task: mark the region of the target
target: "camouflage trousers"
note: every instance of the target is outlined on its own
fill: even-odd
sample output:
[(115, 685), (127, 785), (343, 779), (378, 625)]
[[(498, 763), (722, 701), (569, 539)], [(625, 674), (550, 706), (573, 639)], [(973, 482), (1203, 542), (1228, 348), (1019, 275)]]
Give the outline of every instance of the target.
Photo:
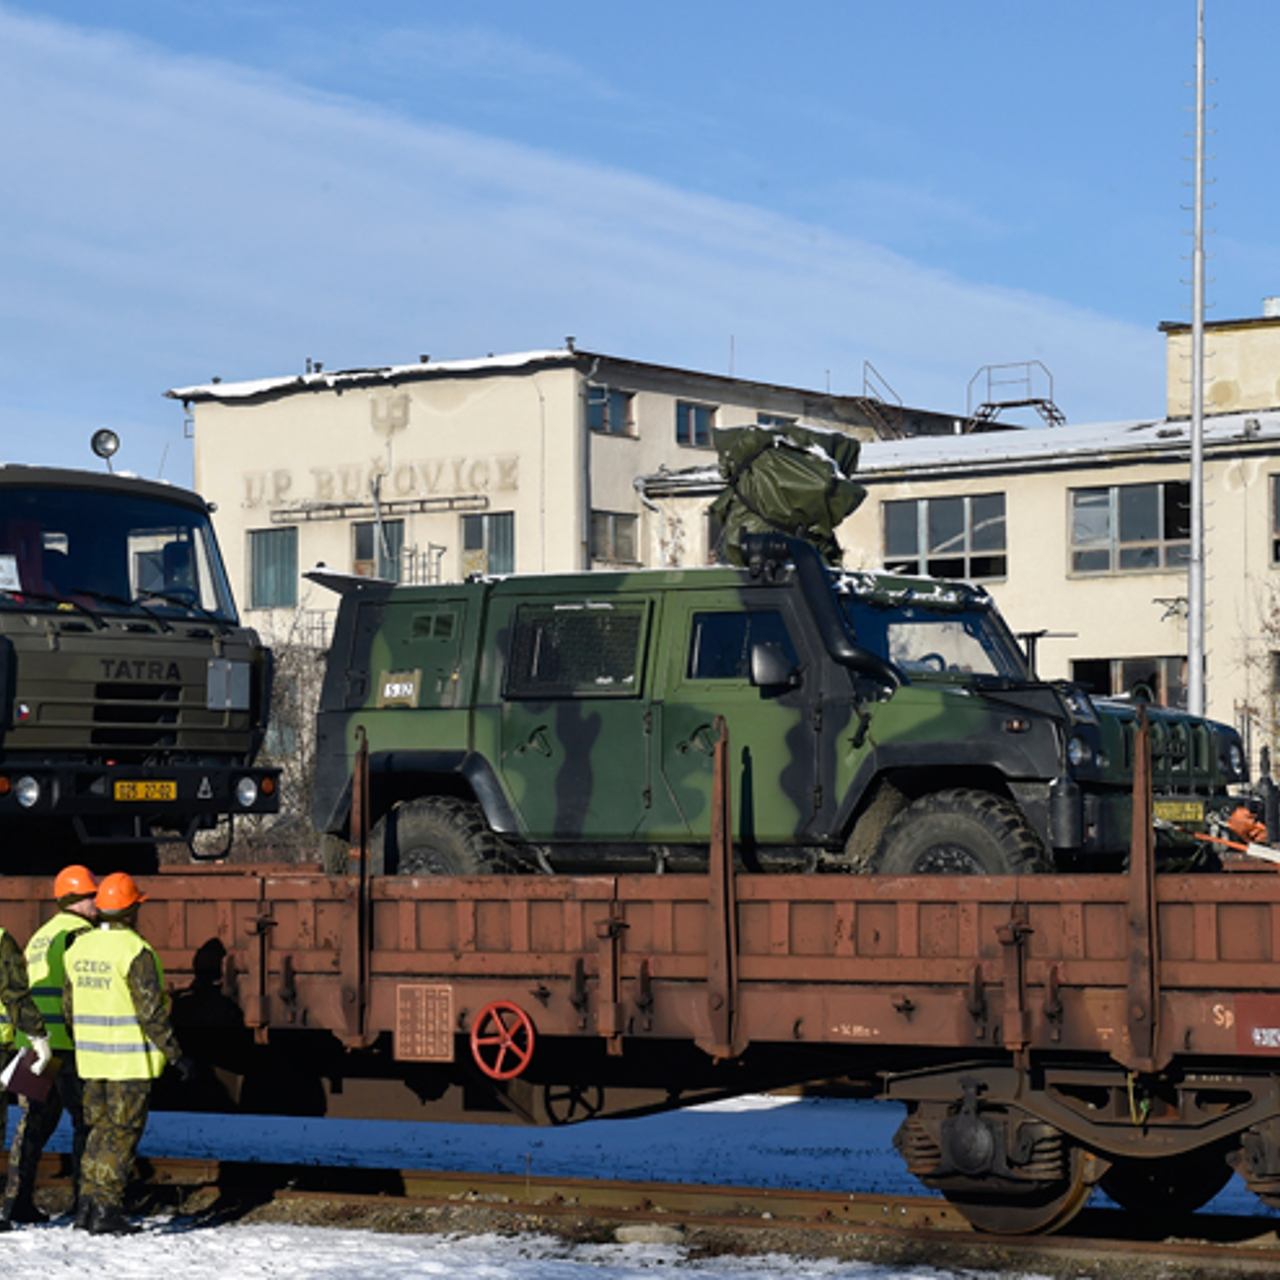
[[(3, 1149), (7, 1127), (7, 1114), (11, 1095), (6, 1090), (0, 1089), (0, 1149)], [(6, 1046), (0, 1049), (0, 1073), (8, 1065), (14, 1055), (14, 1051), (10, 1047)]]
[(39, 1159), (65, 1111), (72, 1119), (72, 1173), (78, 1186), (80, 1165), (87, 1135), (83, 1106), (83, 1085), (76, 1070), (74, 1051), (58, 1050), (57, 1060), (60, 1064), (48, 1097), (42, 1102), (21, 1098), (22, 1112), (10, 1152), (5, 1197), (7, 1201), (30, 1198), (34, 1191)]
[(79, 1196), (102, 1206), (118, 1206), (122, 1204), (138, 1146), (147, 1122), (152, 1081), (148, 1079), (119, 1081), (90, 1079), (83, 1082), (84, 1115), (88, 1133), (80, 1168)]

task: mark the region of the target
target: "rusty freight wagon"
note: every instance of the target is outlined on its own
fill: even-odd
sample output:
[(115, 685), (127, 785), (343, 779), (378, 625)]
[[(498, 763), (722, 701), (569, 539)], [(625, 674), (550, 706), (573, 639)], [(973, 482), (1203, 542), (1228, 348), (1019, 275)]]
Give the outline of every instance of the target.
[[(626, 1114), (772, 1086), (841, 1078), (853, 1089), (906, 1104), (897, 1144), (910, 1169), (984, 1229), (1049, 1231), (1069, 1220), (1097, 1183), (1132, 1211), (1199, 1207), (1238, 1169), (1263, 1198), (1280, 1199), (1280, 879), (1272, 874), (1155, 875), (1150, 821), (1139, 821), (1128, 873), (1084, 876), (852, 876), (736, 873), (720, 785), (709, 874), (550, 876), (333, 876), (283, 867), (207, 868), (147, 880), (141, 927), (162, 953), (185, 1049), (205, 1065), (195, 1089), (174, 1091), (180, 1107), (431, 1119), (498, 1107), (541, 1123)], [(44, 881), (0, 880), (0, 923), (26, 938), (49, 910)], [(1140, 819), (1151, 800), (1142, 785), (1134, 793)]]

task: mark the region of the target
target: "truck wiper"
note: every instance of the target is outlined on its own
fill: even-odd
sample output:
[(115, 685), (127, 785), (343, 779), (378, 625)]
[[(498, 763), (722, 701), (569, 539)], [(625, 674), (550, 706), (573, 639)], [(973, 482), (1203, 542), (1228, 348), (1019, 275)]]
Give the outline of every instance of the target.
[(138, 595), (150, 599), (157, 599), (195, 613), (219, 627), (220, 631), (225, 634), (232, 630), (230, 624), (224, 619), (193, 600), (189, 601), (177, 595), (149, 590), (141, 590)]
[(104, 602), (117, 605), (129, 610), (140, 610), (164, 632), (171, 632), (175, 629), (164, 619), (137, 600), (123, 598), (103, 591), (76, 586), (67, 588), (69, 591), (85, 595)]
[(97, 629), (103, 629), (107, 625), (97, 613), (81, 602), (64, 597), (22, 589), (15, 591), (8, 591), (4, 593), (12, 598), (16, 597), (20, 600), (32, 600), (51, 603), (57, 606), (67, 606), (85, 613), (93, 622)]

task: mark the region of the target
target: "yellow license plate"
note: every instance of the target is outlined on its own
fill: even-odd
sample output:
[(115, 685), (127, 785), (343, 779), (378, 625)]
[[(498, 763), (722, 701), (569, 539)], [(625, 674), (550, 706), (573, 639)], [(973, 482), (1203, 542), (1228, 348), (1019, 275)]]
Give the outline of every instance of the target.
[(177, 787), (174, 781), (135, 780), (137, 781), (117, 781), (114, 785), (114, 800), (120, 802), (140, 802), (171, 801), (177, 799)]
[(1168, 821), (1178, 823), (1189, 822), (1196, 823), (1204, 821), (1205, 811), (1204, 803), (1195, 801), (1167, 801), (1156, 801), (1154, 805), (1154, 817)]

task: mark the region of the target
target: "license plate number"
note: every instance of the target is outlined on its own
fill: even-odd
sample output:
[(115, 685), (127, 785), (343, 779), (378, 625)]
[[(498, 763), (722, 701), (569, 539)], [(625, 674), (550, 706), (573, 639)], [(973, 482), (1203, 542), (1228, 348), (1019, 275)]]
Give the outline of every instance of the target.
[(136, 780), (115, 782), (113, 791), (115, 802), (138, 802), (171, 801), (177, 799), (177, 787), (175, 781)]
[(1154, 805), (1154, 817), (1172, 822), (1203, 822), (1205, 814), (1204, 802), (1186, 801), (1156, 801)]

